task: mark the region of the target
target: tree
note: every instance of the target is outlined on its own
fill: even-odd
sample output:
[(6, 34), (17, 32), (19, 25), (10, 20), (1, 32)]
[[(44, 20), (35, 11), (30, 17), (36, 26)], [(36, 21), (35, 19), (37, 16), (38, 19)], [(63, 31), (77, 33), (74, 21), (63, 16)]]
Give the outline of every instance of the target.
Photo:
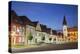
[(32, 34), (30, 33), (28, 37), (28, 40), (32, 40), (33, 38)]
[(45, 40), (45, 37), (42, 37), (42, 40)]

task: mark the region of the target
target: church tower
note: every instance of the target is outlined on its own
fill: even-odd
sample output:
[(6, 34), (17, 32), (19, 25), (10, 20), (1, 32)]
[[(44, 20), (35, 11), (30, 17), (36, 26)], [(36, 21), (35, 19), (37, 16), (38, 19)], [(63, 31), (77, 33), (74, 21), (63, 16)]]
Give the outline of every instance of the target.
[(67, 31), (67, 24), (66, 17), (64, 15), (63, 24), (63, 36), (67, 36), (68, 32)]

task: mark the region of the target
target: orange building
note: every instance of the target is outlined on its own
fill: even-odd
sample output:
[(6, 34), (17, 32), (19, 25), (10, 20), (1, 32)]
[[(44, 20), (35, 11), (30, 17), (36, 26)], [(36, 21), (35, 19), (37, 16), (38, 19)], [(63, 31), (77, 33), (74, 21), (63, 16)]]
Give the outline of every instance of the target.
[(71, 27), (73, 28), (68, 28), (68, 36), (70, 41), (74, 42), (78, 40), (78, 28), (76, 27)]

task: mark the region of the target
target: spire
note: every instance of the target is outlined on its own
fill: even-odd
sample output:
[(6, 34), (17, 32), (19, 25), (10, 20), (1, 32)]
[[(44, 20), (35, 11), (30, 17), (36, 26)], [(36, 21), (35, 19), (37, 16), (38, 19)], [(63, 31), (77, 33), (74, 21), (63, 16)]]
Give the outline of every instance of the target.
[(63, 24), (63, 25), (67, 25), (66, 17), (64, 15)]

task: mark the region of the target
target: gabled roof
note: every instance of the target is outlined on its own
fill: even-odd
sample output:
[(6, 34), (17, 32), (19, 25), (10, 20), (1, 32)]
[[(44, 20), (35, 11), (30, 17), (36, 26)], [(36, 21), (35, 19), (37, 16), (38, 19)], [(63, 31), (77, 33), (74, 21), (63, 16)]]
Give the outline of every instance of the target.
[(10, 14), (14, 16), (17, 16), (16, 12), (12, 10), (11, 9), (11, 13)]
[(46, 25), (44, 25), (40, 24), (41, 28), (41, 29), (42, 32), (46, 32), (47, 30)]
[(55, 35), (57, 35), (57, 31), (56, 30), (52, 30), (52, 34)]
[[(24, 16), (17, 16), (17, 13), (16, 15), (15, 11), (12, 10), (11, 13), (11, 19), (12, 21), (11, 22), (17, 23), (21, 25), (30, 25), (34, 27), (36, 27), (39, 22), (38, 21), (32, 22), (28, 17)], [(45, 33), (51, 34), (51, 28), (47, 28), (46, 25), (40, 24), (41, 30), (43, 32), (47, 32)], [(52, 34), (56, 34), (57, 32), (54, 30), (52, 30)], [(63, 24), (67, 24), (64, 16), (64, 19)]]
[(35, 27), (37, 26), (38, 22), (39, 21), (34, 21), (36, 22), (31, 22), (31, 25)]
[(25, 24), (23, 25), (29, 24), (30, 26), (31, 22), (30, 19), (28, 17), (24, 16), (19, 16), (18, 20), (20, 21), (18, 22)]
[(77, 31), (78, 33), (78, 27), (71, 27), (73, 28), (68, 28), (68, 32), (73, 32)]
[(64, 15), (63, 24), (63, 25), (67, 25), (66, 17)]
[(12, 11), (8, 14), (10, 14), (9, 21), (10, 22), (19, 23), (17, 21), (18, 17), (15, 11), (11, 10)]
[(51, 28), (47, 28), (47, 33), (50, 34), (51, 32)]
[(59, 32), (56, 34), (59, 36), (63, 36), (63, 33)]
[(30, 26), (31, 22), (30, 19), (28, 17), (24, 16), (17, 16), (16, 12), (12, 10), (11, 12), (11, 16), (10, 19), (11, 17), (11, 22), (16, 23), (23, 25), (29, 24)]

